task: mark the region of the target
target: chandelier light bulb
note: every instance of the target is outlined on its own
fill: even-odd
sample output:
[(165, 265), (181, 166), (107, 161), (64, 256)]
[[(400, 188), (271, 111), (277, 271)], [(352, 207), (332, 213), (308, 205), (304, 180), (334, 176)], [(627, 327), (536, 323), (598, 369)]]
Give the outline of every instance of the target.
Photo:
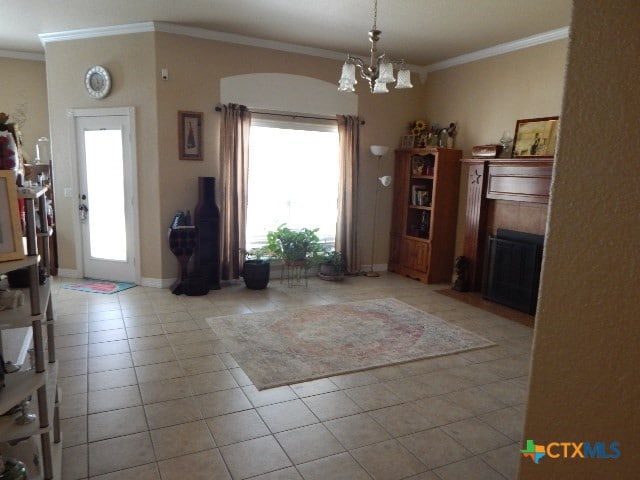
[(386, 85), (386, 84), (376, 80), (374, 85), (373, 92), (371, 93), (377, 94), (384, 93), (388, 93), (389, 91)]
[(377, 78), (376, 83), (393, 83), (395, 80), (393, 73), (393, 63), (381, 63), (380, 66), (380, 70), (378, 80)]
[(398, 76), (396, 85), (395, 89), (406, 89), (413, 88), (410, 77), (410, 70), (405, 68), (398, 71)]

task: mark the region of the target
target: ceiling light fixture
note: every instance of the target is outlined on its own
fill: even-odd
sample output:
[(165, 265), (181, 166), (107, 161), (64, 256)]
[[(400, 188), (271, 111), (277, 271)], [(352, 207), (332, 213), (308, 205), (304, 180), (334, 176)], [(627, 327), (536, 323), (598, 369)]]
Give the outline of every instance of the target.
[(398, 66), (396, 89), (405, 89), (412, 88), (410, 77), (410, 70), (407, 68), (403, 59), (397, 61), (386, 58), (386, 52), (379, 56), (377, 54), (377, 43), (380, 39), (381, 31), (377, 29), (377, 0), (374, 0), (374, 17), (373, 26), (369, 33), (369, 39), (371, 43), (369, 66), (361, 59), (350, 54), (347, 54), (347, 59), (342, 68), (342, 73), (339, 83), (338, 90), (344, 92), (355, 92), (354, 85), (357, 83), (355, 71), (358, 66), (362, 78), (369, 81), (371, 93), (388, 93), (387, 84), (395, 82), (393, 67)]

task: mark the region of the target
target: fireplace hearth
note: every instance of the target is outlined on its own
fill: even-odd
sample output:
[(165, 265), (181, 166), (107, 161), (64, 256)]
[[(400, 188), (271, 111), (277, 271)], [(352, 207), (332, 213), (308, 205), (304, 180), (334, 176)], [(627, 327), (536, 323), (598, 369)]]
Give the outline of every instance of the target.
[(496, 236), (489, 236), (487, 243), (487, 250), (485, 257), (486, 264), (484, 270), (485, 274), (483, 284), (483, 298), (499, 303), (529, 314), (534, 315), (536, 310), (539, 282), (542, 260), (544, 236), (504, 229), (498, 229)]

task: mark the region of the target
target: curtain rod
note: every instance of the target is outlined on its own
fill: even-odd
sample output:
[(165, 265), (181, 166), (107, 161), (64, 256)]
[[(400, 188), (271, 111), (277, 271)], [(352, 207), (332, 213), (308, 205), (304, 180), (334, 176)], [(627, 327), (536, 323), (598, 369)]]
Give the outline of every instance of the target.
[[(253, 113), (263, 115), (267, 115), (295, 118), (311, 119), (322, 120), (331, 120), (336, 121), (335, 117), (305, 115), (289, 113), (282, 113), (267, 111), (253, 110), (249, 110)], [(222, 107), (216, 105), (215, 110), (217, 112), (222, 112)], [(361, 120), (359, 125), (364, 125), (366, 121)]]

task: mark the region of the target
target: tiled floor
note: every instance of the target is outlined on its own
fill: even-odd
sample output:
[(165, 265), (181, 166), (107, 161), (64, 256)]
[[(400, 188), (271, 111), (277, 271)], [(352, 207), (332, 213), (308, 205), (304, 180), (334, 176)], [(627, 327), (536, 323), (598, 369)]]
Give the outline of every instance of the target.
[[(286, 287), (273, 280), (266, 291), (250, 291), (239, 282), (202, 297), (173, 296), (168, 290), (138, 287), (112, 295), (88, 294), (60, 288), (65, 279), (54, 281), (57, 346), (62, 393), (63, 479), (173, 480), (182, 479), (365, 479), (390, 480), (515, 479), (519, 455), (532, 329), (435, 293), (434, 287), (388, 273), (379, 278), (353, 277), (339, 283), (310, 279), (308, 286)], [(258, 392), (206, 324), (207, 317), (383, 297), (394, 297), (496, 341), (495, 347), (330, 378)]]

